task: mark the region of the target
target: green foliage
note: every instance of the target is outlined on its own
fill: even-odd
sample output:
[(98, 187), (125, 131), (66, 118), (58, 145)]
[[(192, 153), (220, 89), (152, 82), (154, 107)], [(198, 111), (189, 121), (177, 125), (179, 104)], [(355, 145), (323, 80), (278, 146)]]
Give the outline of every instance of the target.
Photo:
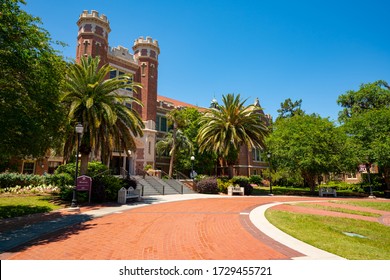
[[(88, 170), (86, 175), (92, 177), (92, 187), (91, 202), (97, 202), (116, 201), (117, 197), (117, 193), (122, 186), (128, 187), (130, 185), (136, 187), (133, 182), (127, 181), (108, 174), (109, 168), (100, 162), (94, 161), (88, 163)], [(59, 166), (56, 170), (54, 176), (58, 176), (58, 180), (62, 180), (68, 183), (73, 186), (74, 185), (75, 163), (70, 163), (68, 164)], [(69, 187), (66, 185), (61, 185), (61, 198), (65, 200), (72, 200), (73, 187)], [(82, 192), (77, 192), (78, 201), (87, 201), (86, 195)]]
[(22, 10), (20, 6), (25, 1), (11, 0), (2, 0), (0, 6), (0, 128), (0, 162), (12, 156), (41, 156), (51, 147), (60, 145), (65, 114), (59, 100), (60, 93), (59, 89), (64, 77), (65, 63), (53, 48), (49, 33), (42, 28), (40, 20)]
[(386, 108), (389, 108), (390, 100), (390, 90), (389, 85), (384, 81), (380, 80), (372, 83), (362, 84), (357, 91), (350, 90), (343, 94), (338, 97), (337, 103), (344, 108), (339, 114), (339, 119), (343, 124), (349, 119), (354, 116), (358, 115), (374, 110)]
[(134, 151), (136, 149), (135, 138), (143, 135), (144, 124), (138, 112), (133, 109), (125, 105), (131, 103), (143, 106), (139, 100), (129, 95), (118, 94), (118, 89), (141, 87), (140, 85), (132, 82), (131, 75), (123, 75), (107, 80), (106, 78), (112, 69), (110, 65), (99, 66), (100, 61), (99, 57), (82, 57), (80, 63), (70, 64), (66, 72), (66, 77), (63, 89), (62, 101), (68, 112), (69, 125), (67, 131), (64, 151), (66, 159), (70, 157), (76, 145), (76, 133), (74, 128), (76, 123), (80, 122), (84, 128), (84, 132), (81, 140), (80, 151), (82, 155), (81, 160), (81, 173), (84, 174), (87, 168), (87, 164), (88, 156), (92, 150), (100, 151), (103, 161), (107, 162), (115, 147), (122, 147), (125, 151), (130, 150)]
[(244, 187), (244, 194), (247, 195), (251, 195), (253, 191), (253, 187), (251, 186), (249, 182), (249, 178), (244, 176), (234, 176), (231, 181), (232, 181), (233, 185), (234, 185), (238, 184), (240, 187)]
[(144, 171), (149, 171), (147, 170), (153, 169), (153, 166), (149, 164), (148, 164), (144, 167)]
[(215, 178), (207, 178), (202, 180), (197, 183), (196, 188), (199, 193), (212, 194), (216, 194), (219, 192), (217, 179)]
[(343, 124), (344, 131), (349, 135), (351, 147), (353, 146), (354, 155), (358, 158), (358, 163), (377, 163), (381, 171), (385, 176), (385, 183), (390, 190), (390, 100), (390, 86), (384, 81), (377, 81), (373, 83), (362, 84), (358, 91), (348, 91), (346, 94), (339, 96), (338, 102), (344, 109), (339, 114), (339, 119)]
[(43, 176), (30, 174), (12, 173), (1, 173), (0, 176), (0, 188), (8, 188), (18, 186), (24, 187), (25, 186), (31, 186), (29, 185), (36, 186), (41, 185), (46, 183), (46, 178)]
[(0, 219), (4, 219), (39, 213), (49, 212), (60, 208), (60, 206), (55, 204), (52, 200), (53, 196), (5, 196), (0, 199)]
[(123, 179), (113, 176), (109, 175), (105, 175), (103, 176), (99, 176), (95, 178), (94, 177), (92, 188), (91, 200), (94, 202), (99, 202), (116, 201), (118, 192), (122, 187), (126, 185)]
[(74, 183), (74, 176), (71, 175), (67, 173), (60, 173), (58, 174), (46, 175), (45, 177), (46, 183), (54, 185), (59, 187), (63, 187), (71, 185), (75, 184)]
[(284, 102), (280, 104), (281, 108), (276, 111), (279, 113), (278, 119), (279, 118), (283, 118), (292, 117), (296, 115), (303, 115), (305, 114), (303, 110), (301, 109), (302, 99), (299, 100), (294, 102), (289, 98), (284, 101)]
[(251, 184), (255, 184), (259, 186), (263, 184), (263, 180), (262, 176), (258, 175), (251, 175), (249, 178), (249, 183)]
[(267, 134), (268, 130), (265, 124), (263, 111), (258, 107), (253, 105), (245, 106), (245, 101), (240, 100), (240, 95), (228, 94), (223, 97), (223, 105), (217, 105), (216, 108), (211, 108), (200, 118), (200, 127), (197, 139), (200, 153), (205, 152), (216, 152), (218, 156), (225, 160), (232, 149), (238, 151), (241, 145), (246, 145), (252, 147), (264, 147), (264, 138)]
[(269, 150), (272, 154), (271, 161), (272, 167), (277, 170), (283, 170), (289, 173), (299, 173), (308, 185), (314, 190), (316, 178), (321, 174), (339, 170), (344, 168), (344, 160), (348, 155), (348, 148), (346, 142), (346, 136), (342, 130), (335, 127), (332, 122), (317, 115), (297, 115), (289, 118), (282, 118), (277, 120), (274, 125), (274, 131), (267, 140)]
[[(94, 177), (101, 174), (106, 174), (109, 170), (107, 166), (102, 163), (98, 161), (90, 161), (92, 162), (88, 162), (88, 169), (86, 175), (92, 177)], [(58, 166), (54, 174), (57, 175), (65, 173), (68, 174), (74, 178), (75, 172), (75, 163), (73, 162), (74, 163), (70, 163)], [(80, 167), (79, 166), (79, 170), (80, 172)], [(78, 172), (79, 175), (81, 173), (79, 172)]]
[(232, 180), (231, 180), (227, 177), (221, 177), (217, 178), (218, 189), (220, 193), (225, 193), (226, 195), (228, 187), (232, 185)]

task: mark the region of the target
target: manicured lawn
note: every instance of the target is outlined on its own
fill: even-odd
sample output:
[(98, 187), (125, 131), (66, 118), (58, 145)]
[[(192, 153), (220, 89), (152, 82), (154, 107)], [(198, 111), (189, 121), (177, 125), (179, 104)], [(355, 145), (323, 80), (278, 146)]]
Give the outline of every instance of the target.
[(63, 207), (54, 200), (57, 198), (50, 195), (42, 195), (38, 196), (34, 195), (30, 195), (26, 196), (19, 195), (17, 196), (0, 196), (0, 219), (22, 216), (30, 214), (39, 213), (49, 212)]
[(389, 211), (390, 213), (390, 200), (386, 200), (389, 202), (382, 201), (384, 202), (378, 201), (357, 201), (352, 200), (350, 201), (346, 200), (340, 201), (342, 200), (333, 200), (331, 201), (332, 203), (347, 204), (362, 207), (364, 207), (373, 208), (378, 210)]
[(318, 204), (306, 203), (296, 203), (298, 204), (293, 204), (295, 205), (303, 207), (318, 209), (322, 210), (338, 212), (352, 214), (365, 216), (372, 217), (379, 217), (382, 215), (378, 214), (369, 212), (353, 210), (349, 209), (340, 208), (338, 207), (326, 206)]
[[(296, 238), (316, 247), (348, 259), (355, 260), (390, 260), (390, 227), (378, 223), (352, 219), (294, 213), (270, 209), (266, 213), (267, 219), (274, 225), (283, 231)], [(358, 234), (365, 238), (348, 236), (343, 232)]]

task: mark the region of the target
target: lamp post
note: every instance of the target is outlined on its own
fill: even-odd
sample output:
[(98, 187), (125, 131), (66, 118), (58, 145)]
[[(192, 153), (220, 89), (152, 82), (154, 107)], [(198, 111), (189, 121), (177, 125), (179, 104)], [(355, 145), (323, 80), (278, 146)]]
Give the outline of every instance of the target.
[(130, 165), (131, 155), (132, 154), (131, 150), (128, 150), (128, 178), (130, 178), (131, 169)]
[(267, 156), (269, 164), (269, 177), (270, 191), (269, 195), (273, 196), (271, 195), (273, 195), (272, 188), (272, 179), (271, 168), (272, 170), (271, 165), (271, 158), (272, 154), (270, 153), (268, 153)]
[(370, 195), (369, 198), (375, 198), (375, 195), (374, 197), (372, 189), (371, 180), (370, 171), (371, 165), (370, 163), (366, 163), (366, 169), (368, 178), (370, 191)]
[(78, 123), (75, 128), (75, 129), (77, 136), (77, 143), (76, 162), (75, 179), (74, 181), (75, 185), (73, 191), (73, 196), (71, 204), (71, 208), (77, 208), (76, 190), (78, 173), (78, 163), (79, 155), (80, 141), (80, 137), (83, 132), (83, 128), (84, 129), (82, 124)]
[(191, 156), (190, 160), (191, 159), (192, 166), (191, 177), (190, 175), (191, 179), (194, 179), (194, 162), (195, 158), (196, 157), (192, 156)]

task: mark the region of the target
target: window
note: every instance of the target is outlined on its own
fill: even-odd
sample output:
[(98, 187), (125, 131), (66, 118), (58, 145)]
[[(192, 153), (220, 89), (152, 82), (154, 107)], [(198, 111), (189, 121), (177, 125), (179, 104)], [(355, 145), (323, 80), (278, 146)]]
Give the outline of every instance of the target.
[(165, 116), (157, 115), (156, 124), (156, 130), (159, 131), (166, 132), (168, 131), (167, 118)]
[[(126, 74), (125, 72), (115, 69), (113, 70), (111, 70), (109, 74), (109, 78), (112, 79), (116, 77), (119, 77)], [(128, 84), (132, 84), (133, 80), (132, 74), (131, 76), (130, 74), (130, 78), (127, 83)], [(132, 92), (132, 88), (130, 87), (128, 88), (124, 88), (128, 91)]]
[(27, 161), (23, 162), (23, 168), (22, 173), (27, 174), (34, 174), (35, 166), (35, 162), (25, 162)]
[(261, 158), (262, 151), (261, 149), (255, 148), (252, 151), (252, 157), (253, 161), (262, 161), (262, 156)]

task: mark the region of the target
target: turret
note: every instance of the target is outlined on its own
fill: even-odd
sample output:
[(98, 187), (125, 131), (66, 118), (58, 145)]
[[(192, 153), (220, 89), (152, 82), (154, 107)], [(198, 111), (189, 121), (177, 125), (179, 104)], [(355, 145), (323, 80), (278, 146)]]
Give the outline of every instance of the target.
[(139, 68), (136, 75), (143, 87), (139, 92), (140, 92), (138, 97), (142, 102), (144, 106), (142, 109), (142, 118), (145, 120), (151, 120), (156, 121), (157, 95), (158, 66), (158, 57), (160, 53), (160, 49), (157, 40), (154, 40), (150, 37), (142, 38), (144, 37), (140, 37), (134, 41), (133, 49), (134, 53), (134, 59), (138, 62)]
[(96, 11), (92, 10), (90, 14), (86, 9), (80, 16), (77, 22), (78, 28), (79, 28), (78, 32), (77, 43), (78, 41), (76, 56), (76, 61), (79, 62), (82, 56), (100, 56), (101, 61), (100, 65), (107, 64), (108, 40), (108, 35), (111, 31), (107, 17), (103, 14), (101, 15)]

